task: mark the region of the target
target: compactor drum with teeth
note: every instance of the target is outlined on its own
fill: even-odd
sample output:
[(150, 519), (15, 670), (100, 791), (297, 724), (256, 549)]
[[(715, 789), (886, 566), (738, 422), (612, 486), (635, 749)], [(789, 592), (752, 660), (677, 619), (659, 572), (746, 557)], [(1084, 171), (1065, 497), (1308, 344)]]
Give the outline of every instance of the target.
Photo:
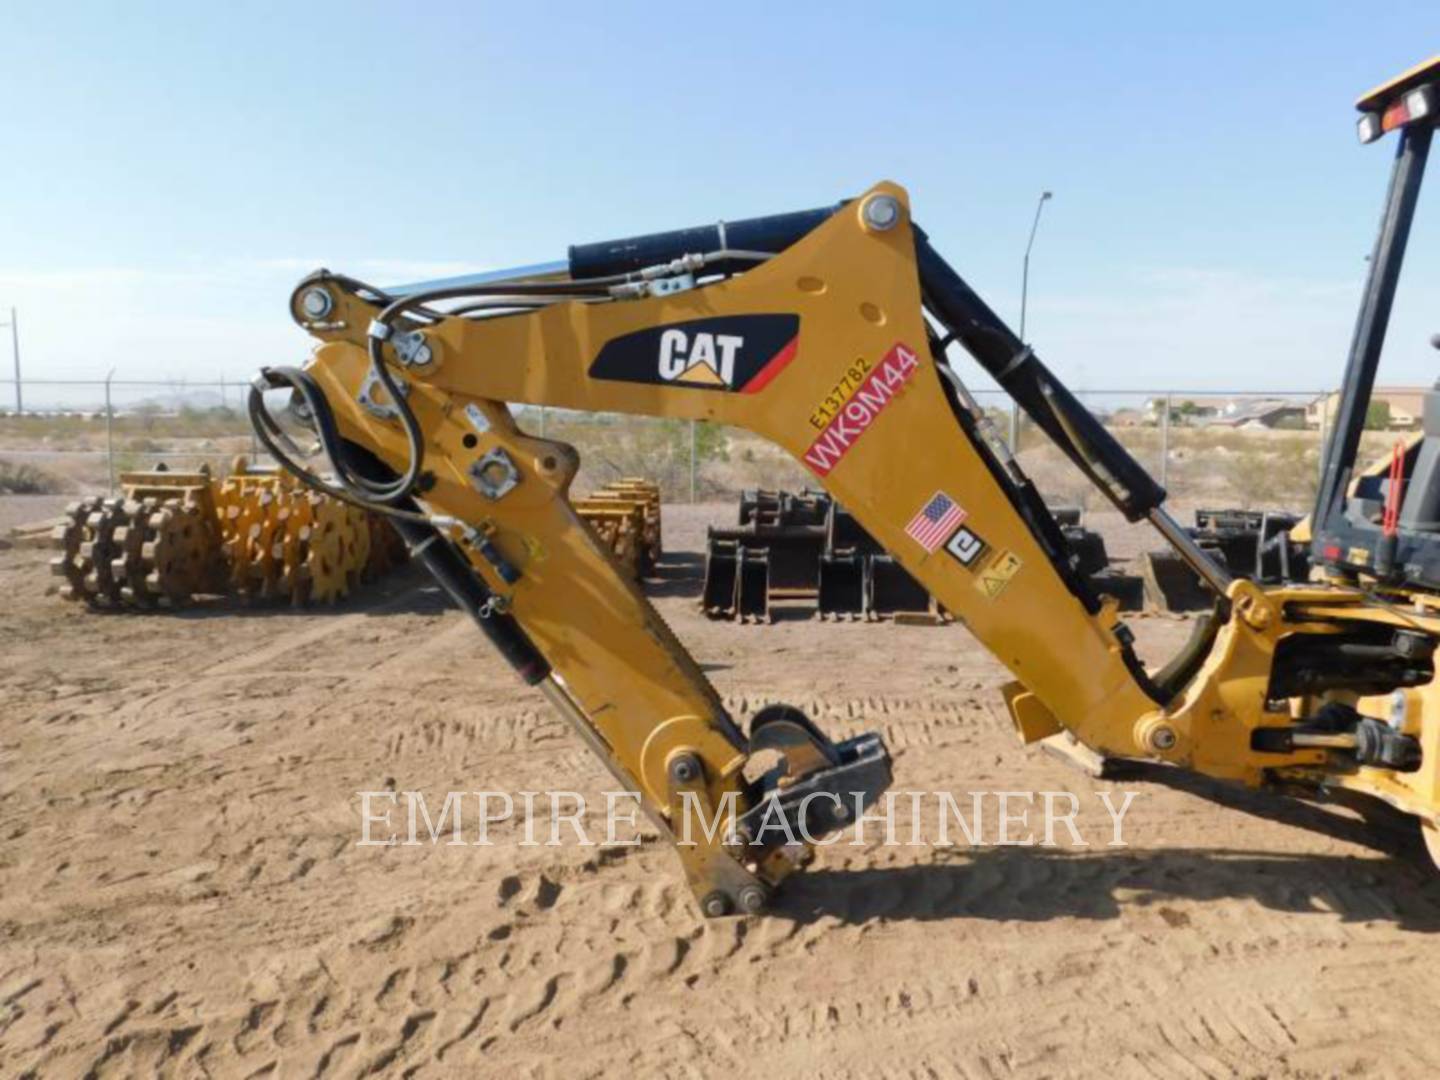
[(207, 469), (185, 473), (166, 470), (121, 474), (124, 499), (87, 498), (67, 509), (67, 522), (56, 530), (53, 540), (61, 552), (52, 562), (52, 571), (66, 580), (61, 594), (95, 607), (138, 610), (181, 606), (200, 594), (232, 594), (248, 601), (333, 602), (346, 596), (359, 582), (374, 580), (406, 560), (404, 545), (384, 517), (364, 511), (299, 485), (287, 474), (253, 469), (240, 457), (224, 481), (213, 481)]
[(576, 511), (594, 530), (599, 538), (631, 576), (639, 579), (652, 575), (661, 558), (661, 504), (659, 488), (654, 482), (635, 478), (626, 478), (608, 484), (584, 498), (572, 501)]
[(116, 524), (112, 515), (116, 501), (96, 497), (72, 504), (65, 509), (66, 523), (56, 528), (53, 538), (61, 553), (50, 562), (53, 573), (66, 579), (60, 593), (68, 599), (83, 600), (98, 607), (111, 605), (116, 599), (110, 572), (110, 562)]
[(197, 503), (147, 499), (126, 502), (127, 524), (115, 532), (118, 542), (111, 572), (126, 605), (134, 608), (179, 607), (189, 602), (195, 595), (219, 591), (221, 585), (213, 521)]
[[(285, 599), (299, 606), (313, 601), (331, 603), (348, 595), (358, 582), (377, 576), (404, 555), (391, 528), (380, 517), (300, 486), (288, 473), (261, 472), (245, 469), (243, 459), (221, 486), (219, 496), (222, 541), (232, 592), (253, 600)], [(372, 558), (374, 533), (387, 533), (383, 559)]]

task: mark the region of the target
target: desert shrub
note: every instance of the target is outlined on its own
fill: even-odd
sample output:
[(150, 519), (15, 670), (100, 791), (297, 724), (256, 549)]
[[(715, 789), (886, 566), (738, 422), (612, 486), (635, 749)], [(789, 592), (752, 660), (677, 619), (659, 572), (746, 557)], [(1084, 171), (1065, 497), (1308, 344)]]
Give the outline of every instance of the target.
[(1308, 509), (1313, 500), (1318, 484), (1316, 454), (1301, 440), (1281, 440), (1264, 447), (1254, 446), (1235, 451), (1221, 460), (1220, 470), (1231, 485), (1240, 504), (1252, 508), (1269, 508)]
[(0, 459), (0, 494), (15, 495), (50, 494), (61, 493), (64, 489), (64, 483), (57, 478), (31, 465)]

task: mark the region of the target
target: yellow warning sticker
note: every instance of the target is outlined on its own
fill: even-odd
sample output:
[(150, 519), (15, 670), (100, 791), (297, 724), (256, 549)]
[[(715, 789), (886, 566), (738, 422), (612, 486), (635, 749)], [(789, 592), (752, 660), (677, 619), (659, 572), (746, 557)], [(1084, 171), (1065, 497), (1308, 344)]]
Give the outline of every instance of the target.
[(1022, 567), (1022, 560), (1011, 551), (1002, 553), (977, 573), (975, 587), (990, 600), (997, 598)]

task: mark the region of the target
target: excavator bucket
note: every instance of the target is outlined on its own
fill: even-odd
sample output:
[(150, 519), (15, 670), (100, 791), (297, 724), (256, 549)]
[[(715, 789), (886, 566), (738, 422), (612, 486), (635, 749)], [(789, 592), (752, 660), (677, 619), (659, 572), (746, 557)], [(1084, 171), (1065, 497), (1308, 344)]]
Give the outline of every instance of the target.
[(1213, 596), (1193, 570), (1178, 554), (1171, 550), (1155, 550), (1142, 555), (1142, 575), (1146, 600), (1157, 610), (1170, 613), (1180, 613), (1205, 610), (1213, 606)]
[[(811, 491), (794, 494), (782, 491), (745, 490), (739, 500), (738, 527), (710, 528), (707, 541), (707, 571), (702, 603), (707, 613), (716, 618), (739, 617), (745, 621), (772, 621), (772, 607), (778, 601), (812, 600), (819, 591), (820, 562), (826, 541), (824, 522), (830, 503), (828, 495)], [(733, 612), (719, 602), (728, 593), (731, 572), (736, 573), (736, 600)], [(733, 572), (730, 553), (736, 553)]]
[(1088, 576), (1088, 584), (1098, 595), (1111, 597), (1117, 602), (1119, 612), (1136, 612), (1144, 609), (1146, 599), (1145, 584), (1142, 576), (1120, 572), (1114, 569), (1108, 568)]
[[(1196, 510), (1194, 526), (1186, 530), (1195, 543), (1220, 565), (1232, 572), (1267, 585), (1307, 580), (1311, 566), (1308, 544), (1291, 537), (1302, 521), (1301, 516), (1287, 511), (1226, 508)], [(1173, 612), (1209, 610), (1215, 598), (1185, 561), (1170, 549), (1146, 553), (1142, 565), (1147, 600), (1159, 610)]]
[(770, 565), (770, 588), (772, 597), (779, 599), (796, 599), (813, 597), (819, 589), (819, 557), (823, 549), (824, 538), (823, 529), (814, 525), (785, 526), (784, 531), (766, 538)]
[(889, 555), (872, 555), (865, 561), (864, 586), (864, 615), (870, 619), (900, 616), (935, 616), (938, 621), (938, 613), (928, 591), (900, 564)]
[(708, 617), (718, 619), (733, 619), (737, 612), (737, 587), (739, 572), (739, 545), (735, 540), (712, 539), (708, 545), (701, 603), (703, 611)]
[(863, 615), (865, 598), (863, 560), (855, 550), (821, 556), (819, 570), (819, 585), (817, 597), (817, 614), (822, 619), (836, 619), (859, 618)]
[(767, 623), (772, 621), (770, 606), (770, 553), (768, 549), (741, 546), (739, 550), (738, 577), (736, 592), (736, 611), (741, 622)]

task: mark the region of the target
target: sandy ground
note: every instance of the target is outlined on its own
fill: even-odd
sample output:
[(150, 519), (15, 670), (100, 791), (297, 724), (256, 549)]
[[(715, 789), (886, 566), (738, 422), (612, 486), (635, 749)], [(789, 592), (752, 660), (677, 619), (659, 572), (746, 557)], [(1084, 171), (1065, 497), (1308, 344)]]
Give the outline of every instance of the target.
[(5, 538), (12, 528), (52, 519), (63, 513), (66, 506), (75, 501), (78, 495), (41, 495), (25, 496), (7, 495), (0, 497), (0, 538)]
[[(924, 816), (923, 847), (834, 846), (788, 887), (775, 914), (710, 922), (698, 918), (671, 852), (652, 840), (635, 847), (521, 846), (521, 824), (491, 828), (492, 846), (359, 847), (359, 790), (576, 789), (596, 801), (610, 779), (534, 693), (519, 688), (472, 628), (411, 572), (330, 613), (207, 611), (156, 617), (91, 615), (49, 594), (44, 552), (0, 551), (0, 1076), (18, 1076), (777, 1076), (1437, 1076), (1440, 1050), (1431, 1036), (1440, 947), (1440, 892), (1409, 834), (1361, 829), (1355, 819), (1154, 773), (1097, 783), (1015, 743), (999, 709), (1001, 670), (963, 629), (782, 622), (763, 628), (706, 623), (694, 606), (703, 512), (670, 509), (666, 543), (677, 552), (654, 591), (665, 615), (693, 648), (737, 717), (775, 699), (799, 704), (835, 735), (878, 729), (895, 752), (897, 788), (954, 791), (1068, 791), (1080, 798), (1082, 847), (934, 847), (933, 815)], [(1163, 655), (1185, 634), (1184, 622), (1150, 617), (1134, 622), (1146, 653)], [(1122, 848), (1113, 848), (1100, 790), (1135, 790)]]

